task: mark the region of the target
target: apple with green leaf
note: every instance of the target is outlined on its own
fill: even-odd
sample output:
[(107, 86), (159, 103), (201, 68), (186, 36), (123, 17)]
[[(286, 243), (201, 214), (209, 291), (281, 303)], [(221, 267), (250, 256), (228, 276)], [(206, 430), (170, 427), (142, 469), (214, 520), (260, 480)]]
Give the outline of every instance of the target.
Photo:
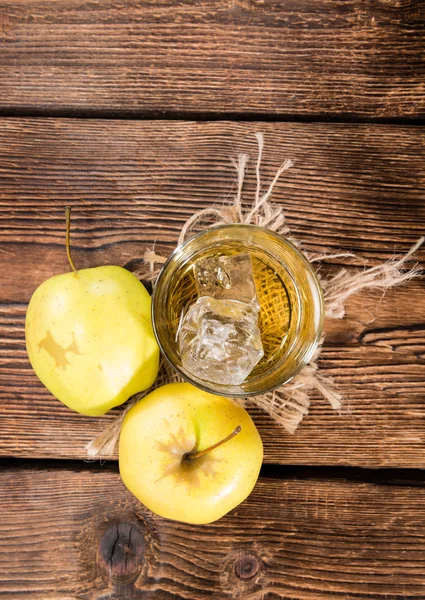
[(42, 283), (33, 294), (27, 310), (25, 330), (28, 355), (33, 368), (39, 378), (55, 397), (75, 411), (87, 415), (97, 416), (126, 401), (131, 395), (149, 388), (156, 379), (159, 365), (159, 349), (154, 336), (151, 320), (151, 298), (143, 285), (132, 273), (118, 266), (106, 266), (77, 270), (73, 262), (70, 251), (70, 208), (67, 209), (66, 248), (72, 272), (54, 276)]
[(125, 417), (120, 434), (119, 449), (119, 468), (124, 484), (141, 502), (158, 515), (174, 520), (195, 524), (210, 523), (220, 518), (246, 499), (256, 483), (262, 463), (263, 449), (261, 438), (249, 414), (240, 406), (230, 399), (213, 395), (186, 383), (174, 383), (157, 388), (129, 410)]

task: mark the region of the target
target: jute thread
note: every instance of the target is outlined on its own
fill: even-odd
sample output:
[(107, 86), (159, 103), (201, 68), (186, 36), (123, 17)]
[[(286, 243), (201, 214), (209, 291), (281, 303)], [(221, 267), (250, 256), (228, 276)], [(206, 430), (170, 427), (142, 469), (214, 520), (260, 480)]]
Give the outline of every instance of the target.
[[(177, 244), (182, 245), (186, 238), (198, 231), (213, 226), (235, 223), (254, 224), (267, 228), (285, 237), (297, 246), (302, 245), (292, 235), (285, 219), (283, 208), (270, 202), (273, 190), (281, 175), (293, 165), (291, 160), (285, 160), (279, 168), (265, 193), (261, 194), (261, 163), (264, 145), (263, 133), (256, 133), (258, 152), (256, 164), (256, 189), (254, 202), (248, 207), (243, 203), (242, 193), (249, 156), (241, 153), (233, 163), (237, 173), (237, 187), (235, 196), (232, 202), (198, 211), (187, 220), (182, 229)], [(319, 371), (318, 360), (324, 340), (323, 336), (312, 359), (290, 382), (271, 392), (248, 399), (233, 399), (243, 406), (258, 406), (272, 417), (275, 422), (293, 435), (304, 416), (308, 414), (312, 395), (317, 392), (327, 400), (334, 410), (341, 409), (343, 399), (333, 379)], [(344, 267), (334, 275), (323, 277), (318, 272), (324, 294), (326, 317), (333, 319), (342, 319), (345, 314), (345, 302), (352, 295), (368, 288), (385, 291), (390, 288), (408, 281), (419, 274), (420, 270), (416, 264), (405, 270), (405, 264), (425, 241), (422, 236), (407, 254), (389, 260), (380, 265), (351, 274)], [(162, 357), (157, 380), (151, 388), (130, 398), (119, 414), (104, 431), (86, 446), (89, 458), (109, 457), (115, 453), (122, 422), (127, 412), (139, 401), (153, 390), (167, 383), (183, 381)], [(145, 280), (154, 282), (167, 258), (158, 254), (152, 249), (144, 253), (144, 269), (136, 275)], [(355, 255), (349, 252), (325, 253), (303, 252), (311, 262), (317, 264), (337, 258), (356, 259)]]

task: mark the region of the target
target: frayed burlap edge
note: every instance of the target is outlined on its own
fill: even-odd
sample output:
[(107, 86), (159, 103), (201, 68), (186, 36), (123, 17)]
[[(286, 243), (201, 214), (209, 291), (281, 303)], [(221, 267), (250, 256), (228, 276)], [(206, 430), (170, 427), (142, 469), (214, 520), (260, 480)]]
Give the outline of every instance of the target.
[[(285, 237), (297, 246), (301, 243), (293, 237), (286, 223), (282, 207), (269, 202), (273, 189), (281, 175), (293, 165), (292, 160), (287, 160), (282, 164), (265, 192), (261, 195), (261, 182), (260, 171), (264, 142), (263, 133), (256, 133), (258, 145), (258, 156), (256, 164), (256, 190), (254, 202), (248, 207), (242, 203), (242, 192), (248, 158), (247, 154), (240, 154), (234, 163), (237, 173), (237, 190), (233, 202), (204, 209), (196, 213), (185, 223), (179, 236), (178, 245), (182, 244), (187, 237), (202, 229), (213, 226), (236, 223), (253, 224), (267, 228)], [(275, 421), (293, 435), (304, 416), (308, 414), (312, 393), (317, 392), (327, 399), (333, 409), (341, 409), (342, 397), (331, 377), (320, 372), (317, 362), (323, 343), (323, 337), (312, 359), (292, 380), (276, 390), (250, 399), (234, 399), (238, 403), (244, 405), (256, 405), (269, 414)], [(420, 273), (416, 265), (405, 270), (405, 264), (425, 240), (422, 236), (406, 255), (394, 258), (380, 265), (351, 274), (344, 268), (335, 275), (320, 279), (324, 294), (326, 317), (340, 319), (345, 316), (345, 302), (353, 294), (367, 288), (379, 289), (383, 291), (407, 281)], [(126, 403), (118, 417), (97, 437), (86, 446), (89, 458), (112, 456), (115, 452), (123, 419), (130, 408), (154, 389), (168, 383), (182, 381), (179, 376), (162, 358), (158, 378), (150, 389), (134, 396)], [(159, 255), (153, 249), (146, 251), (144, 258), (145, 268), (137, 274), (143, 279), (154, 282), (167, 258)], [(341, 257), (355, 260), (355, 256), (349, 252), (316, 254), (303, 251), (312, 264)]]

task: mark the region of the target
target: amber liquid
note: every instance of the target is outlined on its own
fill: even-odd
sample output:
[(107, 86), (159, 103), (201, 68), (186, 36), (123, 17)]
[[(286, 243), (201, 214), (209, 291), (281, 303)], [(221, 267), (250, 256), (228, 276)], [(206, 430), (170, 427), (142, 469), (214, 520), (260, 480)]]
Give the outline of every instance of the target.
[[(268, 260), (267, 256), (263, 256), (254, 249), (250, 249), (253, 272), (260, 307), (259, 324), (264, 352), (263, 358), (251, 373), (248, 379), (252, 379), (270, 369), (283, 358), (291, 342), (291, 334), (296, 326), (295, 321), (293, 286), (288, 274), (283, 269), (279, 269)], [(175, 282), (169, 296), (168, 313), (171, 332), (175, 340), (182, 315), (199, 296), (196, 281), (194, 264), (193, 263), (180, 270), (179, 277)], [(210, 249), (196, 259), (202, 259), (208, 256), (230, 255), (242, 251), (247, 252), (247, 247), (238, 249), (234, 248), (218, 252)]]

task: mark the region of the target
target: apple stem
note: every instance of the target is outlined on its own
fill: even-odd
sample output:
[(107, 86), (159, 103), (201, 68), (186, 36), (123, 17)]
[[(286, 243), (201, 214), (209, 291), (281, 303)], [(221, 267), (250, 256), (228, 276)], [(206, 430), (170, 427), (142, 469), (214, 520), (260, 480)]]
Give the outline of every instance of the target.
[(239, 424), (233, 432), (220, 441), (201, 451), (193, 453), (187, 453), (185, 458), (192, 460), (197, 459), (209, 453), (218, 447), (229, 441), (239, 434), (242, 428)]
[(65, 207), (66, 223), (66, 250), (69, 263), (72, 269), (77, 274), (77, 270), (74, 263), (71, 255), (70, 246), (70, 229), (71, 213), (71, 209), (70, 205)]

